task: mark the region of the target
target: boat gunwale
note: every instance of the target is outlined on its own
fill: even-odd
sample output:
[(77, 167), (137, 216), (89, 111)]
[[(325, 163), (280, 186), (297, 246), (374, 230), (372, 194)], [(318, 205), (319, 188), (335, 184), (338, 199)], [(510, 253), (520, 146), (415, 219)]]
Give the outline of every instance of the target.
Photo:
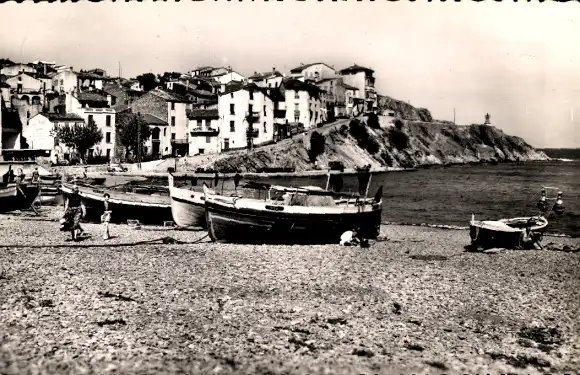
[[(128, 193), (121, 193), (113, 191), (110, 189), (103, 188), (105, 189), (99, 189), (104, 193), (109, 193), (109, 203), (121, 205), (132, 206), (150, 207), (163, 208), (169, 208), (171, 207), (170, 203), (154, 203), (139, 201), (133, 201), (116, 198), (115, 199), (111, 193), (116, 194), (130, 194)], [(83, 186), (79, 186), (79, 193), (83, 198), (101, 202), (104, 202), (104, 197), (101, 195), (97, 195), (93, 193), (84, 191), (84, 189), (89, 189), (89, 187)], [(73, 192), (73, 188), (68, 184), (63, 184), (61, 189), (64, 194), (70, 194)], [(137, 193), (130, 193), (136, 195), (140, 195)]]

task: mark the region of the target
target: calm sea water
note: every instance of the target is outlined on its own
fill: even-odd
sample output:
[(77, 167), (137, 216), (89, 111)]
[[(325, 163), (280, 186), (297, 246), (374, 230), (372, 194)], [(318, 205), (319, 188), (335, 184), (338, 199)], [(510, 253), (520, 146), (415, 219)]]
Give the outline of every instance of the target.
[[(434, 224), (467, 226), (473, 213), (478, 220), (496, 220), (505, 218), (540, 214), (536, 207), (543, 186), (557, 187), (562, 191), (566, 210), (561, 217), (550, 216), (547, 231), (576, 236), (580, 236), (580, 158), (569, 161), (558, 161), (487, 165), (469, 165), (431, 168), (408, 172), (396, 172), (376, 174), (372, 176), (369, 196), (374, 196), (379, 186), (383, 186), (383, 221), (413, 224)], [(261, 182), (287, 186), (310, 186), (326, 187), (326, 176), (314, 177), (253, 179)], [(358, 180), (356, 176), (344, 176), (342, 192), (358, 191)], [(227, 180), (225, 189), (233, 188), (233, 182)], [(153, 182), (166, 185), (168, 181), (164, 179)], [(550, 197), (556, 192), (549, 192)]]
[[(548, 231), (580, 236), (580, 160), (490, 165), (470, 165), (423, 169), (411, 172), (399, 172), (378, 174), (372, 176), (369, 196), (374, 195), (380, 185), (383, 185), (383, 217), (385, 221), (419, 224), (423, 223), (467, 226), (473, 212), (479, 220), (495, 220), (503, 218), (539, 214), (536, 206), (542, 186), (552, 186), (562, 190), (566, 210), (562, 216), (549, 218)], [(324, 187), (326, 183), (325, 177), (291, 179), (272, 178), (259, 181), (287, 186), (310, 185)], [(344, 184), (342, 191), (358, 191), (358, 179), (354, 176), (343, 177)]]

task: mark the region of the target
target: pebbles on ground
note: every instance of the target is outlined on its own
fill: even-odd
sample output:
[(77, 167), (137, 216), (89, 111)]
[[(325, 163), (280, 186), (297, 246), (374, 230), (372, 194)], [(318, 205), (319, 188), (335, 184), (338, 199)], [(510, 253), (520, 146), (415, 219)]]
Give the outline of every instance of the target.
[[(463, 252), (470, 239), (467, 231), (389, 225), (381, 228), (388, 240), (365, 249), (339, 246), (243, 246), (206, 242), (205, 232), (152, 228), (132, 229), (125, 225), (111, 225), (112, 240), (104, 241), (100, 224), (84, 224), (91, 237), (78, 243), (65, 241), (69, 234), (58, 231), (58, 211), (52, 209), (39, 218), (23, 213), (0, 216), (0, 317), (0, 374), (40, 373), (47, 374), (100, 373), (147, 374), (210, 373), (302, 374), (439, 373), (562, 373), (580, 370), (580, 349), (578, 312), (580, 308), (580, 254), (551, 251), (512, 251), (490, 254)], [(164, 237), (200, 244), (183, 245), (158, 243), (118, 247), (114, 245)], [(577, 239), (559, 239), (553, 241), (578, 245)]]

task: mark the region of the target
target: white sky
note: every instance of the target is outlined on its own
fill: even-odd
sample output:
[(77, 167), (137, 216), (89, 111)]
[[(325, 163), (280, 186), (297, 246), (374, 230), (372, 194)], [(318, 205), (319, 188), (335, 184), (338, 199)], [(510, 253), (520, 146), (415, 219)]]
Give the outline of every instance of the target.
[(509, 134), (521, 136), (536, 147), (580, 147), (580, 9), (575, 2), (516, 3), (510, 2), (391, 2), (384, 0), (356, 2), (304, 1), (235, 2), (206, 0), (202, 2), (90, 3), (9, 3), (0, 5), (0, 56), (23, 62), (41, 59), (73, 66), (77, 69), (104, 68), (111, 75), (118, 75), (118, 61), (122, 63), (122, 75), (127, 77), (146, 72), (187, 71), (201, 65), (230, 65), (244, 75), (275, 68), (285, 72), (301, 63), (323, 61), (339, 69), (355, 63), (371, 67), (376, 71), (378, 92), (431, 110), (434, 118), (452, 120), (455, 106), (457, 123), (482, 123), (486, 112), (491, 114), (492, 123)]

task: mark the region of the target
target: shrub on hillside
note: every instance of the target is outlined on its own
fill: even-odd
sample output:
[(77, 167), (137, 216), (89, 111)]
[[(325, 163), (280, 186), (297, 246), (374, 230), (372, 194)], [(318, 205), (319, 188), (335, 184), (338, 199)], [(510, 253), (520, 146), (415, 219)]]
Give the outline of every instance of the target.
[(396, 127), (389, 130), (388, 136), (390, 143), (399, 151), (406, 150), (409, 146), (409, 138), (407, 134), (402, 130)]
[(349, 127), (349, 132), (353, 138), (357, 141), (357, 144), (371, 154), (377, 153), (380, 149), (380, 145), (378, 141), (369, 133), (367, 128), (365, 124), (355, 119), (350, 122)]
[(402, 130), (404, 126), (404, 122), (400, 119), (397, 119), (394, 121), (394, 125), (397, 129)]
[(426, 122), (432, 122), (433, 120), (432, 116), (429, 110), (425, 108), (418, 108), (417, 111), (417, 113), (421, 121)]
[(325, 137), (319, 133), (315, 131), (311, 136), (310, 141), (309, 159), (313, 163), (315, 162), (317, 157), (324, 152), (325, 146)]
[(380, 155), (384, 162), (386, 166), (393, 166), (394, 162), (394, 161), (390, 154), (385, 150), (383, 151), (382, 151)]
[(380, 127), (379, 118), (378, 120), (378, 115), (374, 113), (370, 113), (368, 116), (367, 124), (370, 128), (379, 129)]

